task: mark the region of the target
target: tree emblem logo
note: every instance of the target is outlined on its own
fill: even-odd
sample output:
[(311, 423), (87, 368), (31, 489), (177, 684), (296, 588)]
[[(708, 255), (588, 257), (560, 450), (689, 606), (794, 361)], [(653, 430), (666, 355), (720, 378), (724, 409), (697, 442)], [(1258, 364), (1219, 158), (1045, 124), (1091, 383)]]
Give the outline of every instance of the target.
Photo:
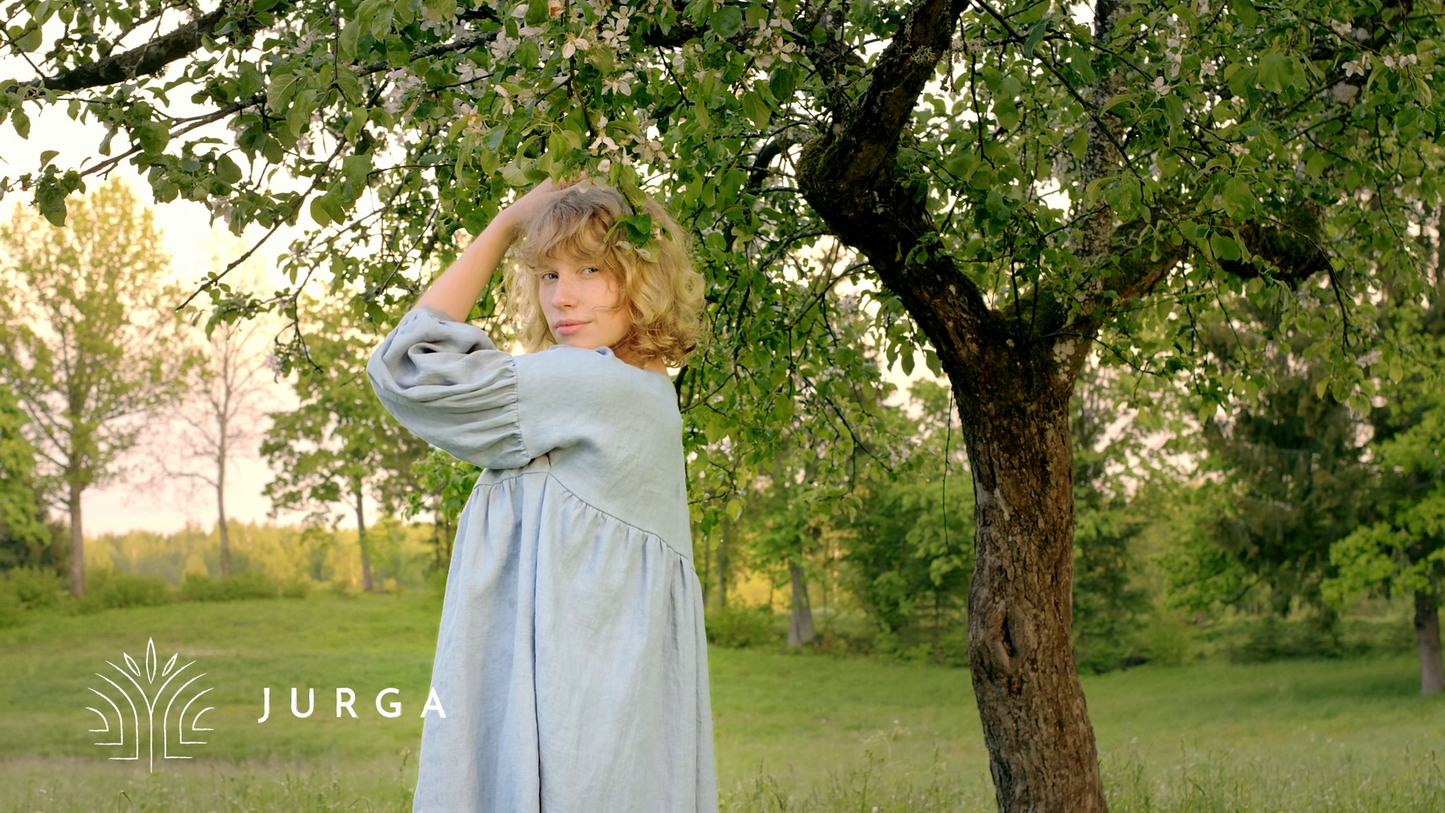
[[(198, 726), (200, 716), (214, 707), (203, 708), (191, 715), (190, 710), (197, 700), (212, 689), (186, 691), (206, 672), (195, 674), (182, 682), (183, 674), (195, 661), (177, 667), (178, 652), (157, 672), (158, 660), (153, 638), (147, 642), (144, 671), (129, 654), (122, 653), (125, 667), (106, 661), (120, 676), (119, 681), (99, 672), (95, 673), (119, 694), (119, 701), (108, 691), (89, 689), (109, 704), (113, 716), (93, 707), (86, 707), (101, 717), (104, 727), (90, 732), (108, 734), (116, 741), (102, 741), (94, 744), (119, 748), (122, 755), (108, 757), (113, 760), (141, 760), (143, 752), (141, 740), (145, 740), (144, 753), (149, 762), (149, 770), (154, 771), (156, 722), (161, 723), (162, 759), (189, 759), (194, 757), (178, 753), (183, 747), (206, 744), (204, 740), (186, 738), (188, 734), (214, 730)], [(145, 726), (141, 725), (140, 710), (146, 711)]]

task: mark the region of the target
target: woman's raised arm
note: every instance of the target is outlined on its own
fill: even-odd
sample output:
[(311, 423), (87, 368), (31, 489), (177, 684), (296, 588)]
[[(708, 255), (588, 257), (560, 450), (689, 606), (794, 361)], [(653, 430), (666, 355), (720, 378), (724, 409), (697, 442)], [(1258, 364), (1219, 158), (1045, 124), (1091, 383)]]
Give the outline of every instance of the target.
[(556, 184), (549, 180), (540, 184), (499, 213), (464, 251), (428, 288), (413, 305), (413, 309), (423, 306), (435, 307), (446, 313), (455, 321), (461, 322), (465, 320), (517, 236), (519, 230), (548, 199), (578, 182), (574, 180)]

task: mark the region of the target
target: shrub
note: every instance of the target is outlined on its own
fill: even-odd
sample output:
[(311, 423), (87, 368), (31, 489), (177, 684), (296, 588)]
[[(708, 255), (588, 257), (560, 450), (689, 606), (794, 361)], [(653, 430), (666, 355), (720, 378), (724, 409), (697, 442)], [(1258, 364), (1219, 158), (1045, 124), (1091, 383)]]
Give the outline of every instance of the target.
[(107, 569), (93, 571), (87, 575), (86, 592), (75, 600), (74, 609), (81, 613), (95, 612), (100, 610), (138, 606), (151, 606), (172, 603), (175, 599), (175, 593), (169, 582), (158, 576), (144, 576)]
[(212, 579), (208, 576), (191, 573), (187, 575), (180, 589), (181, 596), (184, 600), (195, 601), (228, 601), (259, 598), (276, 598), (280, 593), (280, 587), (262, 572), (257, 570), (246, 570), (225, 579)]
[(1229, 660), (1236, 663), (1252, 663), (1295, 658), (1337, 658), (1344, 654), (1341, 642), (1335, 630), (1323, 627), (1312, 620), (1280, 619), (1271, 614), (1245, 624), (1247, 632), (1242, 641), (1233, 641), (1225, 647)]
[(708, 611), (705, 617), (706, 636), (710, 643), (729, 648), (742, 648), (780, 642), (781, 638), (775, 629), (773, 615), (769, 608), (760, 606), (751, 608), (720, 608)]
[(299, 599), (305, 599), (309, 594), (313, 586), (312, 580), (303, 575), (293, 578), (281, 583), (279, 587), (281, 597)]
[(1182, 665), (1193, 657), (1195, 650), (1195, 628), (1183, 614), (1161, 609), (1154, 612), (1140, 634), (1143, 651), (1152, 662), (1168, 665)]
[(0, 628), (15, 626), (21, 623), (24, 618), (24, 609), (20, 601), (8, 584), (0, 582)]
[(20, 606), (25, 609), (33, 609), (58, 606), (66, 584), (59, 574), (51, 570), (31, 567), (22, 567), (6, 571), (3, 575), (4, 587), (0, 588), (14, 596)]
[(941, 638), (939, 643), (938, 660), (946, 665), (958, 668), (965, 668), (969, 667), (968, 644), (968, 632), (966, 624), (960, 624), (948, 630)]

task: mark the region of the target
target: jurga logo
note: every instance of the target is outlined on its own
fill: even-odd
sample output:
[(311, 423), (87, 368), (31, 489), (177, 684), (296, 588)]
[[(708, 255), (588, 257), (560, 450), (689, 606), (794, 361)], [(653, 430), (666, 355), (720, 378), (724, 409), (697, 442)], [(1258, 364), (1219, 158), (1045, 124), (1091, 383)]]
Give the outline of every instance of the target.
[[(144, 671), (129, 654), (122, 653), (126, 668), (106, 661), (120, 676), (119, 681), (99, 672), (95, 673), (119, 694), (119, 702), (104, 690), (89, 689), (107, 702), (114, 716), (93, 707), (86, 707), (100, 716), (105, 727), (90, 732), (109, 734), (115, 741), (102, 741), (94, 744), (119, 748), (122, 755), (110, 756), (112, 760), (140, 760), (142, 756), (141, 738), (146, 740), (145, 754), (152, 773), (154, 769), (156, 722), (161, 723), (162, 759), (189, 759), (193, 757), (175, 752), (186, 746), (206, 744), (205, 740), (187, 739), (186, 734), (214, 730), (197, 726), (200, 716), (214, 707), (207, 707), (191, 713), (192, 705), (211, 688), (187, 693), (188, 688), (207, 673), (201, 672), (183, 680), (183, 674), (195, 661), (176, 667), (178, 653), (174, 654), (157, 675), (157, 659), (154, 641), (150, 638), (146, 650)], [(142, 728), (139, 713), (143, 708), (146, 712), (146, 725)]]

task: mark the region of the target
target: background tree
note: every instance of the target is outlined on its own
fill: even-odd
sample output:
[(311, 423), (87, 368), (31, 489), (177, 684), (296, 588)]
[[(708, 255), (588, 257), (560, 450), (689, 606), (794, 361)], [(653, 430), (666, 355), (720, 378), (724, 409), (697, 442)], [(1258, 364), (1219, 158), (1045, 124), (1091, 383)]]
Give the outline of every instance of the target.
[(267, 356), (257, 339), (264, 339), (264, 322), (222, 322), (211, 327), (201, 359), (187, 378), (187, 402), (174, 417), (184, 428), (167, 445), (178, 453), (174, 459), (162, 459), (162, 470), (166, 476), (201, 482), (214, 491), (220, 540), (220, 570), (222, 579), (231, 576), (230, 543), (225, 502), (228, 468), (238, 459), (255, 454), (262, 435), (261, 426), (269, 396)]
[(925, 379), (914, 384), (910, 393), (920, 412), (916, 421), (900, 413), (890, 417), (902, 424), (897, 431), (907, 435), (909, 452), (890, 476), (870, 484), (851, 527), (843, 559), (848, 566), (845, 582), (872, 618), (890, 632), (897, 635), (931, 617), (934, 642), (956, 612), (964, 605), (973, 564), (974, 525), (971, 477), (960, 459), (961, 440), (951, 424), (950, 395), (946, 388)]
[[(808, 294), (835, 284), (835, 266), (785, 259), (835, 238), (852, 249), (841, 274), (874, 282), (876, 333), (891, 360), (924, 345), (953, 388), (976, 493), (975, 569), (969, 599), (971, 674), (1002, 810), (1104, 810), (1095, 747), (1072, 655), (1073, 465), (1068, 406), (1076, 377), (1098, 341), (1137, 367), (1191, 378), (1220, 404), (1244, 383), (1194, 363), (1196, 317), (1232, 293), (1281, 304), (1289, 318), (1313, 323), (1321, 296), (1339, 305), (1309, 330), (1349, 340), (1322, 346), (1329, 387), (1339, 402), (1372, 394), (1355, 360), (1371, 323), (1355, 317), (1383, 280), (1419, 275), (1408, 233), (1440, 196), (1442, 81), (1433, 71), (1445, 23), (1438, 1), (1285, 0), (1260, 11), (1251, 0), (1167, 6), (1096, 0), (1088, 21), (1056, 2), (929, 0), (837, 6), (799, 0), (544, 4), (363, 0), (227, 3), (197, 17), (136, 3), (38, 3), (17, 10), (5, 48), (29, 57), (36, 73), (0, 85), (12, 126), (28, 130), (27, 105), (64, 103), (126, 138), (124, 150), (74, 170), (45, 165), (1, 185), (32, 190), (42, 212), (62, 218), (65, 197), (85, 176), (127, 159), (145, 172), (159, 198), (204, 201), (235, 228), (293, 222), (305, 211), (316, 226), (285, 262), (298, 282), (321, 268), (356, 287), (377, 323), (410, 304), (430, 263), (449, 260), (457, 230), (476, 233), (513, 189), (581, 167), (637, 198), (641, 185), (666, 198), (700, 237), (697, 257), (709, 279), (719, 345), (679, 377), (691, 443), (710, 430), (732, 440), (736, 466), (756, 472), (769, 465), (767, 431), (795, 396), (783, 373), (800, 359), (830, 358), (849, 369), (839, 344), (792, 330)], [(235, 135), (219, 145), (199, 129), (224, 118)], [(166, 95), (186, 92), (205, 112), (173, 110)], [(205, 286), (230, 308), (262, 307), (225, 296), (216, 278)], [(755, 381), (736, 376), (737, 364), (753, 364)]]
[(1112, 370), (1103, 370), (1091, 363), (1081, 373), (1071, 408), (1071, 429), (1075, 447), (1074, 490), (1075, 507), (1074, 558), (1074, 650), (1077, 663), (1098, 673), (1119, 667), (1125, 658), (1135, 654), (1134, 637), (1140, 617), (1148, 608), (1147, 596), (1139, 584), (1139, 563), (1132, 548), (1146, 521), (1133, 504), (1134, 494), (1148, 486), (1159, 465), (1148, 460), (1143, 436), (1152, 427), (1118, 406), (1125, 400), (1115, 389), (1122, 383)]
[(431, 448), (392, 419), (377, 399), (365, 372), (366, 361), (381, 337), (367, 329), (346, 300), (307, 301), (290, 328), (301, 335), (308, 355), (305, 363), (295, 368), (294, 388), (300, 404), (295, 410), (275, 413), (260, 450), (276, 474), (263, 492), (273, 500), (273, 510), (307, 510), (315, 517), (329, 515), (329, 507), (340, 502), (354, 514), (359, 540), (364, 590), (374, 589), (364, 501), (369, 497), (376, 500), (387, 514), (398, 511), (417, 481), (412, 468)]
[(23, 566), (45, 565), (50, 553), (50, 533), (44, 522), (44, 508), (34, 489), (34, 478), (36, 450), (21, 431), (28, 418), (6, 386), (0, 385), (0, 570)]
[(183, 340), (181, 323), (173, 308), (184, 298), (177, 287), (163, 283), (169, 260), (156, 249), (161, 240), (151, 211), (141, 205), (125, 182), (112, 180), (78, 202), (65, 227), (55, 227), (19, 206), (0, 230), (0, 249), (5, 263), (0, 281), (0, 380), (9, 385), (28, 416), (27, 431), (40, 456), (40, 490), (61, 504), (70, 517), (70, 591), (77, 596), (85, 590), (82, 497), (87, 489), (113, 481), (122, 473), (121, 456), (133, 447), (146, 421), (179, 397), (192, 357)]
[(1278, 313), (1252, 309), (1247, 301), (1237, 303), (1232, 322), (1211, 324), (1203, 340), (1222, 372), (1245, 374), (1238, 349), (1244, 344), (1264, 345), (1266, 334), (1274, 337), (1265, 362), (1254, 361), (1254, 372), (1269, 369), (1268, 385), (1253, 399), (1247, 393), (1204, 421), (1204, 468), (1222, 478), (1221, 511), (1204, 526), (1211, 540), (1269, 591), (1269, 600), (1275, 613), (1288, 614), (1293, 602), (1325, 611), (1317, 619), (1328, 629), (1335, 619), (1320, 595), (1321, 582), (1332, 574), (1329, 549), (1366, 518), (1370, 500), (1362, 458), (1365, 446), (1360, 414), (1329, 391), (1330, 377), (1319, 344), (1331, 341), (1276, 322)]
[(1372, 505), (1371, 517), (1333, 545), (1328, 554), (1338, 573), (1324, 584), (1326, 597), (1339, 607), (1363, 589), (1412, 596), (1422, 695), (1445, 693), (1445, 665), (1442, 661), (1439, 616), (1442, 578), (1445, 574), (1445, 396), (1440, 376), (1445, 372), (1445, 243), (1440, 242), (1439, 219), (1416, 238), (1424, 245), (1430, 284), (1420, 290), (1396, 289), (1381, 304), (1380, 321), (1393, 342), (1383, 351), (1368, 358), (1383, 396), (1370, 412), (1369, 477), (1362, 498)]
[(406, 491), (404, 496), (406, 503), (405, 514), (412, 518), (426, 511), (432, 514), (434, 554), (432, 568), (444, 572), (449, 568), (455, 539), (456, 523), (470, 496), (483, 468), (456, 459), (440, 449), (433, 449), (413, 464), (412, 472), (416, 479), (416, 488)]
[[(225, 579), (231, 575), (231, 540), (225, 500), (228, 474), (237, 460), (256, 455), (267, 410), (274, 399), (266, 343), (272, 319), (261, 318), (251, 321), (211, 320), (190, 333), (199, 346), (197, 364), (188, 372), (184, 397), (168, 415), (149, 443), (161, 477), (207, 487), (214, 493), (218, 520), (220, 576)], [(224, 232), (211, 235), (209, 265), (217, 271), (232, 257), (244, 252), (245, 244)], [(257, 288), (264, 287), (263, 271), (253, 260), (238, 274), (232, 274), (231, 284)], [(201, 321), (198, 314), (191, 314), (193, 324)]]

